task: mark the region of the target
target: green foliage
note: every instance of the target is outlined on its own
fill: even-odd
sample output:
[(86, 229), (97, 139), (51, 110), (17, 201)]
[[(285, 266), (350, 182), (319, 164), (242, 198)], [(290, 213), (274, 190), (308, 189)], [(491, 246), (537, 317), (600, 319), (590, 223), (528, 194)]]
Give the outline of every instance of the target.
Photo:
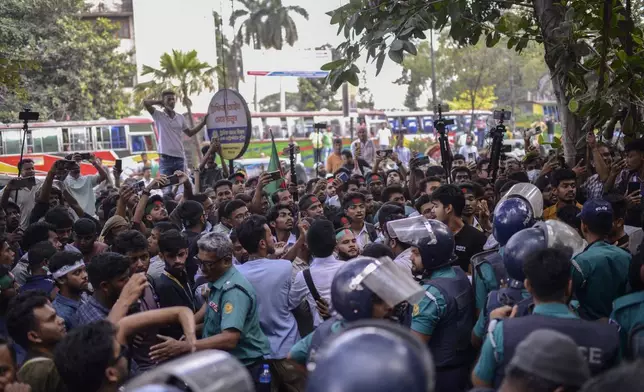
[(308, 20), (308, 13), (304, 8), (297, 6), (283, 6), (281, 0), (237, 0), (245, 9), (236, 9), (232, 14), (230, 18), (230, 25), (234, 27), (239, 19), (243, 19), (236, 33), (236, 42), (243, 43), (256, 49), (269, 48), (281, 49), (285, 42), (292, 47), (298, 39), (297, 25), (290, 15), (294, 13), (299, 15)]
[(298, 110), (305, 111), (318, 111), (323, 109), (334, 110), (341, 110), (341, 103), (335, 98), (335, 92), (331, 90), (330, 86), (326, 83), (324, 79), (310, 79), (300, 78), (298, 81), (298, 89), (299, 99)]
[[(632, 11), (642, 3), (629, 0), (606, 0), (589, 2), (585, 0), (534, 0), (530, 2), (495, 0), (464, 0), (406, 1), (382, 0), (378, 1), (352, 1), (329, 13), (332, 25), (337, 25), (345, 40), (338, 47), (344, 61), (335, 63), (328, 79), (336, 89), (354, 73), (353, 64), (366, 53), (367, 60), (374, 61), (379, 72), (386, 57), (398, 64), (415, 51), (415, 39), (425, 39), (425, 31), (431, 28), (449, 31), (449, 36), (460, 45), (475, 45), (483, 39), (487, 47), (494, 47), (506, 37), (505, 47), (520, 52), (528, 48), (531, 41), (544, 44), (545, 54), (544, 58), (552, 77), (554, 92), (560, 107), (564, 131), (562, 140), (568, 157), (573, 158), (576, 141), (583, 138), (583, 132), (614, 123), (614, 119), (619, 118), (626, 136), (632, 138), (644, 134), (644, 128), (639, 114), (644, 104), (641, 99), (644, 94), (644, 60), (641, 55), (644, 45), (644, 34), (638, 26), (641, 22), (641, 10)], [(567, 106), (571, 100), (576, 101), (577, 110), (574, 114)]]
[[(280, 112), (280, 92), (271, 94), (270, 94), (259, 100), (259, 107), (261, 112)], [(299, 111), (298, 106), (300, 99), (299, 93), (285, 92), (286, 104), (286, 110)]]
[(366, 75), (364, 70), (361, 75), (361, 84), (358, 89), (357, 104), (357, 108), (362, 109), (374, 109), (375, 105), (373, 94), (371, 92), (366, 86)]
[[(214, 76), (216, 68), (199, 60), (196, 50), (186, 52), (174, 50), (170, 53), (164, 53), (160, 59), (160, 68), (155, 68), (143, 64), (141, 76), (152, 75), (152, 80), (139, 84), (134, 88), (135, 98), (138, 102), (152, 98), (160, 99), (162, 91), (172, 90), (176, 93), (178, 101), (190, 111), (192, 106), (189, 96), (199, 94), (205, 90), (214, 91)], [(192, 117), (188, 121), (193, 122)]]
[(490, 109), (494, 108), (497, 98), (494, 94), (494, 86), (485, 86), (480, 88), (475, 92), (468, 90), (464, 91), (455, 99), (448, 102), (451, 110), (463, 110)]
[(92, 21), (80, 19), (80, 13), (85, 8), (82, 0), (61, 0), (53, 2), (48, 0), (2, 0), (0, 4), (0, 46), (4, 55), (0, 65), (0, 117), (1, 121), (16, 121), (18, 112), (25, 106), (40, 112), (42, 120), (89, 120), (101, 117), (116, 118), (132, 114), (128, 96), (123, 89), (130, 84), (136, 72), (128, 54), (116, 53), (120, 41), (115, 34), (117, 26), (104, 19)]

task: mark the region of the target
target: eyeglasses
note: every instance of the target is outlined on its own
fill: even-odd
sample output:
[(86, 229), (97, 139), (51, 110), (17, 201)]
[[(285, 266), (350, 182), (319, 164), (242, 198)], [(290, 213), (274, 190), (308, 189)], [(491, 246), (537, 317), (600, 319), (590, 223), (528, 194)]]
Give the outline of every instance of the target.
[(195, 259), (197, 263), (202, 269), (206, 268), (209, 269), (215, 267), (219, 262), (224, 260), (228, 258), (228, 255), (227, 257), (217, 258), (216, 260), (212, 261), (211, 260), (205, 261), (196, 256), (195, 255)]

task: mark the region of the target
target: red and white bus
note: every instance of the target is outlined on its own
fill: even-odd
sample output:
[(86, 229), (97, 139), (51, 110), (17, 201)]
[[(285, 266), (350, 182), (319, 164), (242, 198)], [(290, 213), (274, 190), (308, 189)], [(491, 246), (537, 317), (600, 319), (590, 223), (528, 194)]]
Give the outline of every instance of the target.
[[(90, 152), (102, 159), (105, 165), (112, 166), (116, 159), (132, 160), (136, 161), (140, 159), (140, 154), (144, 152), (148, 153), (150, 159), (157, 159), (157, 141), (156, 132), (153, 121), (148, 118), (133, 117), (117, 120), (75, 121), (57, 122), (53, 121), (47, 122), (31, 123), (25, 139), (23, 154), (25, 158), (34, 159), (36, 174), (45, 174), (54, 162), (68, 154), (76, 152)], [(17, 165), (20, 159), (24, 133), (22, 129), (22, 124), (12, 124), (4, 125), (0, 124), (0, 174), (18, 174)], [(95, 173), (95, 169), (90, 164), (81, 164), (81, 170), (83, 174)]]

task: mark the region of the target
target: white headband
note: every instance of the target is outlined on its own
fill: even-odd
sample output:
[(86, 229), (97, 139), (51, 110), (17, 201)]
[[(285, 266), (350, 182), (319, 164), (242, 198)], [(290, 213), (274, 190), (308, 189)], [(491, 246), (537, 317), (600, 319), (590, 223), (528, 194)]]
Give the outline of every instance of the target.
[(63, 276), (80, 268), (85, 266), (85, 264), (83, 260), (78, 260), (75, 264), (71, 265), (66, 265), (61, 268), (55, 272), (52, 275), (54, 279), (57, 279)]

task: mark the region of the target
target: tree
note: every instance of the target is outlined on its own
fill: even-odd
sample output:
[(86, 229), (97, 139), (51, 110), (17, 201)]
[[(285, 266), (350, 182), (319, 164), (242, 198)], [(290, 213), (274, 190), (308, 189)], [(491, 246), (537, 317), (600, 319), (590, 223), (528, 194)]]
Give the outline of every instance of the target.
[(16, 121), (18, 112), (25, 106), (40, 112), (42, 120), (93, 120), (101, 117), (118, 118), (133, 114), (128, 95), (123, 89), (131, 84), (135, 73), (135, 68), (128, 53), (118, 53), (119, 41), (115, 34), (117, 26), (105, 19), (99, 18), (93, 22), (79, 18), (85, 6), (83, 0), (62, 0), (54, 2), (46, 0), (35, 0), (27, 2), (16, 0), (0, 1), (0, 47), (3, 51), (0, 67), (0, 118), (4, 121)]
[[(259, 107), (262, 112), (280, 112), (280, 93), (278, 92), (266, 96), (259, 101)], [(300, 101), (300, 97), (299, 93), (286, 92), (286, 110), (299, 111), (298, 105)]]
[(608, 132), (617, 119), (622, 122), (624, 133), (630, 138), (643, 134), (639, 113), (643, 105), (640, 98), (644, 93), (644, 82), (637, 77), (644, 69), (644, 62), (639, 55), (644, 45), (642, 31), (635, 28), (631, 0), (609, 0), (590, 2), (582, 0), (534, 0), (530, 2), (498, 0), (440, 1), (408, 1), (351, 2), (329, 13), (332, 25), (337, 23), (346, 40), (338, 46), (343, 58), (326, 65), (326, 69), (332, 70), (329, 79), (334, 89), (338, 88), (344, 81), (357, 82), (355, 61), (366, 52), (367, 59), (375, 62), (379, 71), (387, 56), (396, 63), (402, 63), (406, 53), (416, 55), (417, 49), (413, 39), (424, 39), (426, 29), (449, 29), (449, 35), (461, 45), (476, 45), (483, 35), (488, 48), (497, 45), (504, 36), (508, 38), (506, 47), (521, 52), (532, 41), (544, 44), (545, 60), (549, 70), (562, 119), (564, 148), (567, 160), (573, 161), (577, 141), (582, 140), (584, 132), (603, 126)]
[(408, 86), (404, 105), (410, 110), (419, 110), (418, 104), (418, 100), (422, 94), (431, 93), (431, 79), (432, 75), (431, 64), (431, 51), (429, 42), (425, 41), (419, 43), (418, 48), (418, 56), (411, 57), (409, 56), (404, 59), (402, 65), (403, 68), (401, 77), (393, 83)]
[[(188, 96), (200, 94), (205, 90), (214, 91), (214, 75), (217, 69), (206, 63), (199, 60), (196, 50), (186, 52), (175, 50), (170, 53), (165, 53), (161, 56), (159, 69), (143, 64), (141, 76), (151, 75), (153, 80), (136, 85), (134, 90), (137, 101), (142, 103), (145, 98), (159, 98), (164, 90), (173, 90), (179, 100), (186, 109), (190, 126), (194, 127), (194, 121), (192, 113), (192, 103)], [(194, 153), (191, 157), (194, 164), (198, 164), (200, 149), (198, 137), (193, 137)]]
[(299, 99), (298, 110), (303, 111), (318, 111), (323, 109), (332, 110), (341, 110), (341, 104), (336, 98), (335, 92), (331, 90), (330, 86), (326, 83), (324, 79), (314, 79), (298, 78), (298, 89)]
[(292, 47), (298, 38), (297, 26), (291, 16), (292, 13), (298, 14), (308, 21), (308, 13), (304, 8), (297, 6), (283, 6), (281, 0), (262, 0), (258, 1), (250, 0), (237, 0), (246, 8), (234, 10), (230, 18), (230, 25), (234, 27), (238, 19), (244, 18), (237, 31), (236, 38), (236, 42), (242, 42), (257, 49), (266, 48), (274, 48), (280, 50), (283, 46), (285, 42)]
[(239, 82), (244, 80), (244, 71), (243, 60), (241, 52), (241, 43), (234, 40), (232, 43), (227, 40), (222, 31), (222, 20), (218, 13), (213, 10), (213, 16), (215, 27), (215, 38), (217, 58), (218, 89), (231, 88), (239, 91)]
[(448, 101), (451, 110), (466, 110), (485, 109), (489, 110), (495, 107), (495, 105), (497, 98), (494, 94), (495, 86), (483, 86), (476, 91), (466, 90), (460, 93), (454, 100)]

